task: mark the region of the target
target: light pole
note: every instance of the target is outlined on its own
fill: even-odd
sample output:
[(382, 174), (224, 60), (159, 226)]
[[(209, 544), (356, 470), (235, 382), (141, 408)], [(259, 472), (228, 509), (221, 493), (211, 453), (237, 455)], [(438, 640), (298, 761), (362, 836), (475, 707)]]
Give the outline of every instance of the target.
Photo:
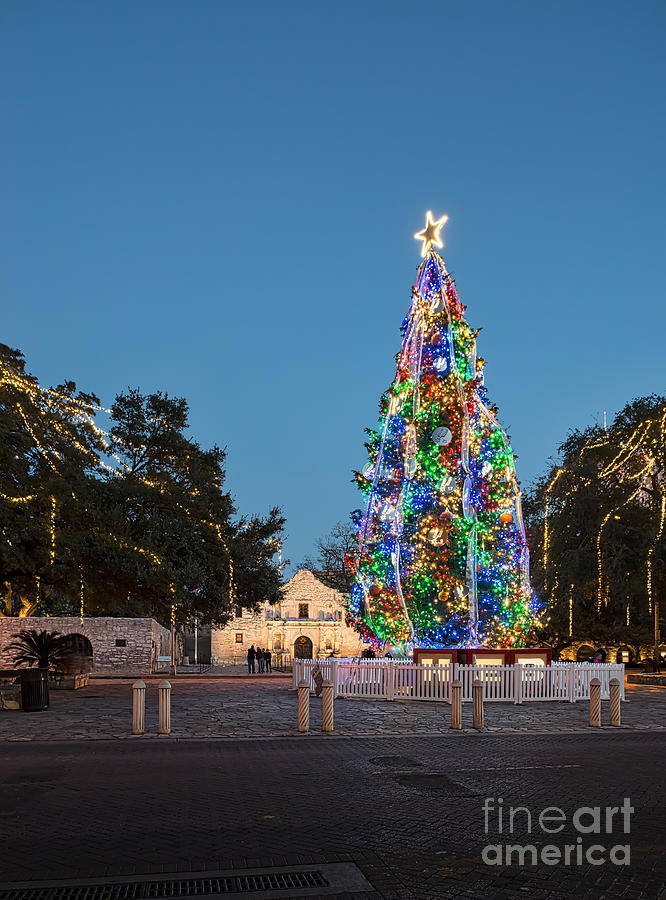
[(660, 599), (666, 580), (664, 576), (664, 566), (662, 561), (658, 560), (655, 564), (652, 572), (654, 589), (653, 596), (654, 624), (654, 668), (656, 673), (660, 673), (661, 667), (660, 642), (661, 642), (660, 619)]
[(659, 601), (656, 596), (653, 603), (654, 611), (654, 666), (656, 674), (660, 672), (661, 662), (659, 649), (660, 643), (660, 633), (659, 610)]

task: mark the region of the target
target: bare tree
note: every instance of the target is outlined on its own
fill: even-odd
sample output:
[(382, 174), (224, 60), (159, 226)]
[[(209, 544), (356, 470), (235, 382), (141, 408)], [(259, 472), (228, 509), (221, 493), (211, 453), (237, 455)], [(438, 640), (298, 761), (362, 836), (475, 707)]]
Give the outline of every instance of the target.
[(353, 576), (345, 561), (345, 557), (355, 554), (357, 547), (357, 539), (355, 529), (351, 523), (337, 522), (328, 534), (318, 539), (316, 545), (316, 556), (307, 556), (300, 567), (311, 569), (327, 585), (337, 590), (348, 592), (351, 587)]

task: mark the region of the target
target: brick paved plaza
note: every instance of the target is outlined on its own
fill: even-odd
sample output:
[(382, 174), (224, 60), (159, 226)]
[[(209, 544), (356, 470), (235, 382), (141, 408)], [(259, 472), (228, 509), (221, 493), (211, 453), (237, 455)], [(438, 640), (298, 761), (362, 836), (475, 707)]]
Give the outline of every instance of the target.
[[(1, 825), (3, 881), (168, 873), (354, 860), (375, 888), (375, 893), (350, 897), (418, 898), (441, 897), (657, 897), (664, 880), (664, 811), (663, 734), (618, 733), (594, 735), (499, 735), (452, 737), (229, 741), (62, 743), (0, 746), (3, 802)], [(501, 796), (506, 804), (525, 805), (537, 812), (553, 803), (568, 812), (581, 805), (620, 805), (627, 795), (635, 808), (631, 866), (489, 868), (479, 862), (483, 844), (483, 798)], [(554, 840), (576, 841), (569, 828)], [(520, 844), (529, 842), (524, 834), (515, 835)]]
[[(287, 676), (260, 678), (201, 679), (172, 679), (172, 733), (174, 737), (248, 737), (289, 736), (296, 732), (296, 694), (291, 689), (291, 678)], [(94, 679), (86, 688), (76, 691), (51, 691), (51, 709), (42, 713), (4, 712), (0, 714), (0, 740), (18, 741), (41, 740), (131, 738), (131, 680)], [(335, 702), (335, 731), (342, 736), (449, 733), (450, 707), (444, 703), (346, 699)], [(487, 731), (552, 732), (588, 730), (589, 703), (551, 703), (485, 703), (485, 718)], [(622, 707), (623, 727), (642, 730), (666, 730), (666, 690), (640, 685), (626, 685), (627, 702)], [(148, 740), (157, 730), (158, 679), (148, 679), (146, 693), (146, 735), (140, 740)], [(319, 731), (321, 723), (321, 700), (313, 696), (310, 701), (312, 731)], [(471, 704), (463, 704), (463, 726), (471, 731)], [(608, 702), (601, 704), (604, 721), (608, 722)]]
[[(485, 705), (489, 732), (449, 733), (447, 704), (338, 700), (335, 736), (318, 735), (319, 701), (313, 701), (313, 733), (308, 736), (294, 736), (296, 700), (288, 680), (174, 681), (173, 737), (129, 737), (130, 681), (96, 681), (80, 692), (53, 692), (53, 707), (45, 713), (0, 713), (0, 777), (2, 781), (0, 883), (131, 877), (277, 866), (354, 862), (375, 890), (341, 895), (351, 898), (517, 897), (658, 898), (666, 882), (665, 852), (664, 771), (666, 690), (629, 686), (623, 712), (626, 728), (592, 731), (586, 726), (587, 704)], [(569, 819), (578, 806), (620, 806), (627, 796), (635, 810), (629, 836), (590, 835), (585, 844), (631, 843), (631, 866), (486, 866), (480, 859), (484, 845), (500, 841), (496, 831), (484, 835), (483, 799), (501, 797), (505, 806), (525, 806), (536, 815), (547, 806), (558, 806), (570, 816), (562, 834), (546, 836), (516, 827), (511, 843), (562, 846), (577, 839)], [(147, 688), (147, 728), (156, 729), (157, 681)]]

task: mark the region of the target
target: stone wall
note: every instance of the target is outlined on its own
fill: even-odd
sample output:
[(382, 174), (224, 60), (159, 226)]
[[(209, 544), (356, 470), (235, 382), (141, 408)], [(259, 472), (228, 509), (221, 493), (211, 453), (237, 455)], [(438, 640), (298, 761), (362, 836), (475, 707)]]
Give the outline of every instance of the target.
[[(618, 645), (617, 643), (599, 644), (591, 640), (589, 641), (577, 641), (572, 644), (561, 651), (559, 658), (562, 661), (576, 661), (579, 649), (583, 647), (591, 647), (595, 650), (599, 645), (606, 654), (605, 663), (627, 662), (625, 660), (617, 658), (620, 651), (630, 650), (630, 662), (636, 662), (634, 655), (635, 648), (633, 644), (628, 644)], [(646, 645), (640, 645), (640, 659), (652, 658), (654, 653), (654, 646)], [(662, 647), (662, 654), (666, 648)]]
[[(211, 636), (211, 656), (213, 664), (229, 661), (244, 662), (251, 644), (276, 651), (282, 650), (294, 656), (294, 644), (300, 636), (311, 640), (313, 657), (334, 655), (340, 657), (361, 655), (363, 645), (357, 632), (345, 624), (346, 600), (344, 594), (326, 586), (309, 570), (301, 569), (282, 588), (283, 599), (279, 605), (264, 604), (257, 615), (245, 610), (224, 628), (213, 629)], [(241, 641), (236, 640), (238, 635), (242, 637)]]
[[(268, 644), (268, 638), (264, 610), (255, 614), (246, 609), (241, 609), (239, 614), (225, 628), (211, 628), (211, 661), (213, 665), (231, 661), (237, 663), (246, 662), (247, 652), (250, 646), (266, 648)], [(239, 635), (241, 640), (236, 640)]]
[(0, 619), (0, 668), (9, 668), (13, 666), (11, 655), (6, 651), (6, 647), (21, 630), (33, 628), (38, 630), (57, 631), (63, 634), (80, 634), (91, 642), (93, 654), (91, 671), (95, 674), (118, 674), (133, 675), (149, 674), (158, 655), (170, 655), (170, 632), (152, 619), (98, 617), (84, 618), (83, 622), (77, 617), (7, 617)]

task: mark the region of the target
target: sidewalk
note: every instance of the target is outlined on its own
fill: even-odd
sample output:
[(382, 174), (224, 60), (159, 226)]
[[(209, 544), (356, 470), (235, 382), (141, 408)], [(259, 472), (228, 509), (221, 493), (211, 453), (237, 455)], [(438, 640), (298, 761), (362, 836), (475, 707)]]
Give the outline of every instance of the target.
[[(289, 679), (254, 676), (247, 678), (194, 679), (189, 677), (172, 680), (171, 739), (288, 737), (296, 734), (297, 700)], [(79, 691), (51, 691), (51, 709), (42, 712), (0, 711), (0, 741), (125, 740), (170, 740), (167, 736), (157, 736), (158, 683), (161, 677), (146, 681), (146, 734), (140, 738), (131, 736), (132, 680), (95, 680)], [(573, 732), (616, 734), (621, 731), (666, 731), (666, 690), (654, 687), (627, 685), (627, 701), (622, 708), (622, 729), (589, 729), (589, 703), (527, 703), (518, 706), (508, 703), (485, 703), (485, 733), (558, 733)], [(463, 704), (463, 732), (450, 732), (450, 706), (444, 703), (414, 701), (348, 700), (335, 701), (335, 733), (346, 737), (448, 734), (454, 739), (465, 734), (483, 737), (471, 729), (471, 704)], [(310, 703), (310, 738), (321, 731), (321, 699), (312, 696)], [(602, 704), (602, 721), (608, 722), (608, 702)]]

